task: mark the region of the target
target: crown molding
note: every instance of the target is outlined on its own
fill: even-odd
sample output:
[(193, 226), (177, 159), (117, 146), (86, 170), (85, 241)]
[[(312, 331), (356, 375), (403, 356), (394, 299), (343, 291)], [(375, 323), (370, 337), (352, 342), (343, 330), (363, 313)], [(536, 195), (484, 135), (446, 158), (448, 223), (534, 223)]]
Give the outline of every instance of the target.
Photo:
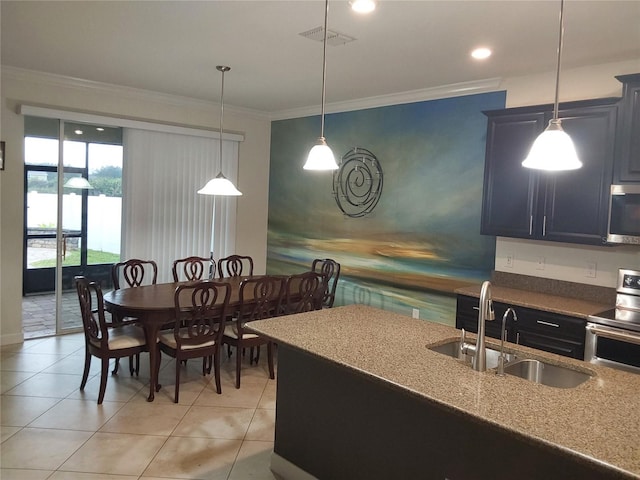
[[(325, 105), (326, 113), (334, 113), (343, 112), (423, 101), (482, 93), (499, 90), (502, 82), (502, 78), (490, 78), (482, 80), (458, 83), (385, 95), (375, 96), (341, 102), (330, 103)], [(306, 107), (275, 112), (270, 115), (271, 120), (280, 120), (310, 116), (320, 114), (321, 105)]]
[[(49, 73), (16, 67), (1, 65), (2, 77), (20, 82), (30, 82), (45, 85), (93, 92), (97, 94), (114, 95), (124, 98), (128, 98), (142, 101), (192, 109), (208, 110), (214, 107), (218, 107), (220, 103), (189, 97), (167, 94), (159, 92), (118, 85)], [(225, 104), (225, 111), (235, 114), (244, 115), (263, 120), (270, 120), (270, 115), (266, 112), (240, 107)]]

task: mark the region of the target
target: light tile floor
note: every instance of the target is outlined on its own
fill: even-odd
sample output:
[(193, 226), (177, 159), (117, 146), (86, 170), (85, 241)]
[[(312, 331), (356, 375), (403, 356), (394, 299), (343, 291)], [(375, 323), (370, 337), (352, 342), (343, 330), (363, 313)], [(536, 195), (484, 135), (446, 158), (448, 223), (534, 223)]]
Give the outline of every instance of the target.
[(129, 376), (128, 361), (124, 358), (118, 375), (109, 375), (104, 402), (100, 406), (96, 404), (99, 382), (99, 362), (93, 358), (89, 380), (83, 393), (78, 391), (83, 367), (84, 347), (82, 333), (28, 340), (21, 345), (3, 347), (0, 351), (0, 443), (0, 477), (4, 480), (59, 480), (210, 479), (238, 480), (251, 479), (278, 479), (269, 469), (274, 436), (276, 380), (269, 380), (265, 358), (256, 366), (243, 362), (241, 389), (235, 389), (235, 362), (222, 355), (222, 395), (216, 393), (212, 375), (201, 376), (201, 360), (190, 360), (181, 373), (180, 404), (173, 404), (175, 361), (164, 355), (160, 373), (161, 388), (152, 404), (145, 401), (148, 393), (148, 356), (142, 355), (140, 377)]

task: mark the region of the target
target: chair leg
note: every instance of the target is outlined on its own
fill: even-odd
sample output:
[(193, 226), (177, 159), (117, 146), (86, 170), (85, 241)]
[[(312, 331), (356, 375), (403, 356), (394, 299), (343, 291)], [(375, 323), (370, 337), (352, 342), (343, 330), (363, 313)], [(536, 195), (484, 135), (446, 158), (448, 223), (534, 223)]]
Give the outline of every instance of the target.
[(179, 397), (179, 392), (180, 372), (180, 361), (176, 360), (176, 365), (175, 392), (174, 403), (178, 403)]
[(80, 390), (83, 391), (85, 386), (88, 379), (88, 375), (90, 370), (91, 359), (92, 355), (90, 353), (87, 348), (85, 355), (85, 359), (83, 375), (80, 387)]
[(255, 356), (254, 360), (256, 365), (257, 365), (260, 357), (261, 346), (257, 346), (256, 356)]
[(104, 357), (106, 358), (102, 358), (102, 362), (101, 375), (98, 400), (97, 403), (102, 405), (104, 397), (106, 388), (107, 375), (109, 368), (109, 357)]
[[(236, 388), (239, 389), (240, 387), (241, 364), (241, 355), (237, 354), (236, 357)], [(236, 347), (239, 348), (239, 346)]]
[(231, 345), (229, 344), (227, 344), (227, 352), (228, 358), (230, 358), (232, 354)]
[(214, 364), (214, 371), (216, 386), (216, 390), (218, 394), (222, 393), (220, 378), (220, 351), (221, 350), (217, 349), (213, 356)]
[(133, 376), (135, 371), (135, 363), (134, 361), (135, 359), (133, 355), (129, 356), (129, 367), (130, 375)]
[(116, 375), (118, 373), (119, 365), (119, 358), (117, 358), (115, 359), (114, 370), (112, 371), (112, 375)]
[(268, 364), (270, 379), (274, 379), (275, 377), (274, 369), (273, 356), (273, 346), (272, 342), (268, 342), (267, 345)]

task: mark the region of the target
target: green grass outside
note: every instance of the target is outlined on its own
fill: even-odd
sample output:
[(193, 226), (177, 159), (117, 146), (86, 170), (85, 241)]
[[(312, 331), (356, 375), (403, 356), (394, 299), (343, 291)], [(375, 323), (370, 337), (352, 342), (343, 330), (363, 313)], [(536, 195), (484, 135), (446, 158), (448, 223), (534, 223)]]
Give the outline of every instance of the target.
[[(87, 250), (87, 264), (111, 264), (119, 262), (120, 258), (119, 254), (92, 250)], [(72, 251), (68, 251), (63, 261), (63, 266), (69, 266), (80, 265), (80, 250), (74, 250)], [(32, 264), (34, 268), (39, 268), (56, 267), (56, 258), (52, 259), (46, 259), (37, 261)]]

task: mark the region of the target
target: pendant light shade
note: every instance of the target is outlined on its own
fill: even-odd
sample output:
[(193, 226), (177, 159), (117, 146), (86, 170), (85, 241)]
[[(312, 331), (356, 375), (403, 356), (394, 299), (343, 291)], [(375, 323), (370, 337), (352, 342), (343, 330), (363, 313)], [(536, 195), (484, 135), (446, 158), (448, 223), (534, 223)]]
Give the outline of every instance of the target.
[(328, 0), (325, 0), (324, 34), (323, 49), (323, 67), (322, 90), (321, 117), (321, 132), (320, 136), (310, 151), (306, 162), (302, 168), (306, 170), (316, 170), (320, 171), (335, 170), (339, 168), (332, 151), (326, 142), (324, 135), (325, 99), (326, 67), (327, 28), (328, 10)]
[(66, 188), (81, 189), (93, 189), (93, 188), (86, 178), (82, 177), (72, 177), (62, 186)]
[(540, 169), (550, 171), (572, 170), (581, 168), (582, 164), (578, 158), (573, 142), (568, 134), (562, 129), (560, 119), (556, 120), (551, 120), (546, 130), (536, 138), (529, 154), (522, 164), (525, 168)]
[(208, 195), (229, 196), (239, 196), (243, 194), (235, 187), (233, 183), (224, 176), (222, 172), (222, 153), (223, 131), (224, 99), (224, 76), (225, 72), (229, 71), (231, 67), (225, 66), (217, 66), (216, 69), (222, 73), (220, 127), (219, 152), (220, 171), (214, 179), (209, 180), (204, 187), (197, 191), (198, 194)]
[(558, 115), (560, 68), (563, 42), (563, 35), (564, 31), (563, 20), (564, 0), (561, 0), (559, 25), (559, 39), (557, 61), (555, 95), (553, 118), (546, 129), (536, 139), (527, 157), (522, 163), (523, 167), (549, 171), (573, 170), (583, 167), (578, 157), (573, 142), (568, 134), (562, 128)]
[(324, 137), (319, 137), (316, 143), (309, 153), (308, 158), (303, 168), (306, 170), (334, 170), (338, 167), (332, 151), (328, 145), (327, 145)]
[(221, 172), (213, 179), (209, 180), (204, 187), (197, 191), (198, 194), (211, 195), (236, 196), (243, 195), (240, 191), (236, 189), (233, 183), (229, 180)]

